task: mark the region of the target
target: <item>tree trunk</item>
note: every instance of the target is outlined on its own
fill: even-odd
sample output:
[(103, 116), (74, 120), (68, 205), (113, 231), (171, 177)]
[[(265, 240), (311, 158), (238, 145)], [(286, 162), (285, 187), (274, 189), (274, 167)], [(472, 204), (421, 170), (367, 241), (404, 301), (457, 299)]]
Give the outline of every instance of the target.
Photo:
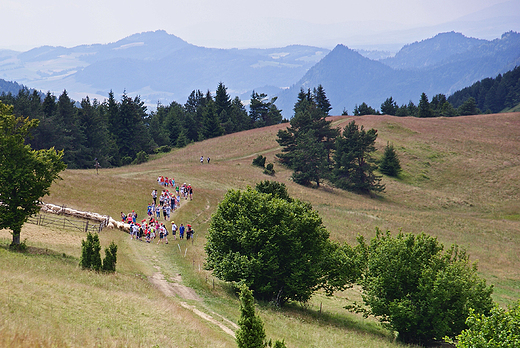
[(13, 240), (11, 245), (20, 245), (20, 241), (21, 227), (15, 227), (17, 228), (12, 228), (12, 230)]

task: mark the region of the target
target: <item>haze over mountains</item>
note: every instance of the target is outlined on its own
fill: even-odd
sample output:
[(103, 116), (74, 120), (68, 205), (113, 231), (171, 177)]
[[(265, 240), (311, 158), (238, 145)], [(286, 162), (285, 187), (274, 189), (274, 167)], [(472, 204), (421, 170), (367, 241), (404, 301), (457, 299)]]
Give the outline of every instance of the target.
[(80, 100), (86, 96), (103, 100), (111, 89), (118, 96), (125, 91), (130, 95), (138, 95), (150, 105), (154, 105), (159, 101), (165, 105), (173, 101), (184, 103), (190, 92), (196, 89), (214, 91), (219, 82), (223, 82), (231, 95), (239, 95), (243, 101), (248, 101), (252, 90), (278, 96), (277, 106), (282, 109), (286, 118), (290, 118), (299, 88), (312, 88), (323, 85), (333, 107), (331, 114), (339, 114), (345, 109), (351, 112), (356, 104), (364, 102), (377, 108), (390, 95), (401, 105), (413, 100), (416, 104), (421, 93), (425, 92), (430, 97), (438, 93), (449, 94), (486, 77), (492, 77), (512, 69), (520, 63), (520, 34), (513, 32), (504, 33), (501, 38), (492, 41), (465, 37), (459, 33), (451, 32), (439, 34), (431, 38), (404, 46), (395, 56), (378, 60), (372, 60), (340, 44), (331, 51), (325, 48), (295, 45), (269, 49), (217, 49), (196, 46), (163, 31), (136, 34), (110, 44), (83, 45), (70, 48), (44, 46), (24, 52), (0, 50), (0, 79), (14, 81), (45, 92), (49, 90), (58, 96), (65, 88), (73, 99)]

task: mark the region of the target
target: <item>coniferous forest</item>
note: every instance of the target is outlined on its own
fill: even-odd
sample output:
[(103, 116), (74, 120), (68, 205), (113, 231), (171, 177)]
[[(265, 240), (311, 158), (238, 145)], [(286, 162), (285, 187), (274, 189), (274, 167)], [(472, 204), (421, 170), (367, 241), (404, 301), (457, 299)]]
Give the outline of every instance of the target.
[(175, 147), (183, 147), (190, 143), (248, 129), (272, 125), (282, 122), (282, 115), (274, 103), (276, 98), (268, 99), (264, 93), (252, 93), (248, 112), (239, 97), (231, 99), (224, 84), (219, 83), (214, 97), (209, 91), (205, 93), (198, 90), (192, 92), (184, 105), (174, 102), (169, 105), (158, 105), (155, 111), (149, 112), (139, 96), (132, 98), (124, 93), (119, 101), (115, 99), (113, 92), (109, 93), (108, 99), (102, 102), (86, 97), (78, 103), (72, 100), (65, 91), (57, 98), (49, 92), (44, 97), (36, 91), (23, 88), (15, 95), (11, 93), (1, 95), (0, 99), (4, 104), (13, 105), (15, 115), (39, 120), (39, 125), (32, 133), (27, 141), (35, 150), (53, 147), (64, 151), (64, 161), (70, 169), (93, 168), (97, 160), (101, 167), (110, 167), (145, 162), (150, 154), (162, 151), (166, 152)]

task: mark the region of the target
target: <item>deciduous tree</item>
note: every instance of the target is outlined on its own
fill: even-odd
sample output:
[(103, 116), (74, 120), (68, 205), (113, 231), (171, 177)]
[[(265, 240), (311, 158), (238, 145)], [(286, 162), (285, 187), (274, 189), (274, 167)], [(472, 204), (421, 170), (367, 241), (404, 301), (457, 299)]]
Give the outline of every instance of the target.
[(0, 228), (10, 228), (13, 236), (12, 246), (20, 245), (20, 235), (23, 224), (27, 221), (28, 217), (38, 212), (40, 208), (40, 199), (48, 194), (52, 183), (59, 178), (59, 173), (67, 167), (62, 161), (63, 151), (57, 151), (53, 148), (46, 150), (33, 150), (30, 146), (25, 144), (25, 139), (28, 135), (30, 130), (38, 125), (38, 120), (31, 120), (21, 117), (16, 118), (12, 113), (12, 108), (0, 102)]
[[(254, 291), (255, 297), (282, 305), (290, 300), (302, 302), (306, 302), (316, 290), (323, 287), (330, 291), (343, 288), (347, 279), (351, 279), (353, 273), (349, 256), (343, 252), (336, 252), (340, 247), (330, 242), (329, 234), (323, 225), (320, 217), (308, 204), (297, 200), (290, 201), (249, 188), (245, 191), (230, 190), (220, 203), (210, 222), (205, 249), (207, 254), (206, 265), (219, 278), (226, 281), (242, 282)], [(333, 266), (340, 270), (332, 272), (329, 268)], [(339, 260), (332, 261), (331, 257), (343, 257)]]
[(443, 253), (443, 246), (435, 238), (423, 233), (418, 235), (400, 233), (394, 238), (389, 232), (383, 233), (377, 229), (376, 235), (367, 246), (361, 238), (360, 242), (366, 261), (365, 271), (362, 278), (363, 300), (369, 308), (368, 314), (375, 315), (388, 329), (398, 332), (398, 337), (401, 341), (423, 345), (446, 337), (454, 337), (467, 327), (465, 321), (470, 314), (469, 309), (473, 308), (476, 313), (488, 314), (493, 306), (491, 295), (493, 288), (487, 287), (485, 281), (478, 277), (476, 266), (470, 263), (467, 253), (455, 245)]

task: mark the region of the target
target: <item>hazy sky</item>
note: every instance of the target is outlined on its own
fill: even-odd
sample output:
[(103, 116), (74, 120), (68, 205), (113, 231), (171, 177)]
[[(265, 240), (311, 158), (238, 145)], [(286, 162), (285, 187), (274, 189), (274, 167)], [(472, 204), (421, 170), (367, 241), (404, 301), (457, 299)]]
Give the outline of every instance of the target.
[(62, 46), (70, 47), (85, 44), (113, 42), (139, 32), (162, 29), (196, 45), (225, 48), (236, 47), (273, 47), (291, 44), (306, 44), (332, 47), (336, 44), (359, 45), (363, 39), (370, 43), (384, 43), (385, 38), (378, 39), (378, 33), (432, 26), (452, 21), (506, 0), (401, 0), (397, 1), (379, 0), (323, 0), (319, 1), (299, 0), (265, 0), (261, 1), (231, 0), (92, 0), (85, 1), (68, 0), (0, 0), (0, 30), (3, 34), (0, 43), (0, 48), (24, 50), (43, 45)]

